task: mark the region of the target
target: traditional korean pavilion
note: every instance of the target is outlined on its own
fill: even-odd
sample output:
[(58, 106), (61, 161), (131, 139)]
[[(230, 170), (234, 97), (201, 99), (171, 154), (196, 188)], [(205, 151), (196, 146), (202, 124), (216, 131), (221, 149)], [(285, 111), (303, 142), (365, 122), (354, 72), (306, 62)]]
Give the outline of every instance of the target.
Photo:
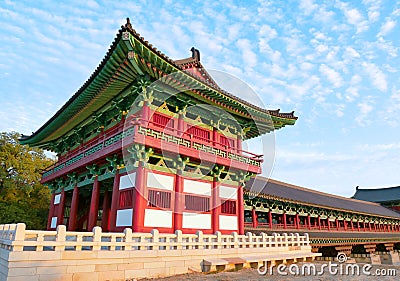
[(53, 191), (47, 227), (50, 231), (61, 224), (66, 224), (69, 230), (90, 230), (98, 224), (105, 231), (121, 231), (128, 226), (137, 232), (148, 232), (155, 228), (162, 232), (171, 233), (178, 229), (190, 234), (202, 229), (204, 233), (244, 231), (244, 199), (243, 188), (248, 178), (261, 172), (262, 156), (242, 151), (242, 142), (288, 125), (294, 125), (297, 119), (293, 113), (282, 113), (278, 110), (266, 110), (236, 97), (220, 88), (202, 66), (199, 51), (192, 47), (192, 57), (180, 60), (172, 60), (143, 39), (132, 27), (128, 19), (126, 24), (122, 26), (101, 63), (85, 83), (50, 120), (30, 136), (22, 136), (20, 143), (38, 147), (57, 153), (59, 161), (43, 173), (42, 182)]

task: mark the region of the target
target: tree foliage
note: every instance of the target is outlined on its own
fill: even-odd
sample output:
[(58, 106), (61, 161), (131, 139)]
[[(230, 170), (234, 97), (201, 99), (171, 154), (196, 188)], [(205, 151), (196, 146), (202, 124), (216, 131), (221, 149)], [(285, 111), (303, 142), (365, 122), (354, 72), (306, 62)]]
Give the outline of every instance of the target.
[(34, 148), (24, 145), (19, 144), (18, 139), (21, 134), (14, 132), (4, 132), (0, 134), (0, 224), (23, 222), (31, 229), (44, 229), (46, 228), (50, 197), (50, 192), (48, 188), (40, 184), (41, 172), (55, 161), (47, 157), (42, 149)]

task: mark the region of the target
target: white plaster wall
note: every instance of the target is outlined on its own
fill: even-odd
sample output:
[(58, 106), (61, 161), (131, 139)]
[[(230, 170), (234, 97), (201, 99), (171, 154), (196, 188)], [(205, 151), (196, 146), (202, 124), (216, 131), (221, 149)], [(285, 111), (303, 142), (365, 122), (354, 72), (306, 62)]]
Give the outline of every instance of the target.
[(120, 177), (119, 190), (121, 190), (134, 187), (135, 186), (136, 176), (136, 172), (126, 175)]
[(117, 210), (116, 221), (116, 225), (117, 227), (126, 226), (132, 226), (133, 209), (125, 209), (121, 210)]
[(185, 178), (183, 182), (184, 186), (183, 189), (185, 193), (190, 193), (202, 195), (211, 196), (211, 190), (212, 186), (211, 183), (209, 183), (198, 181), (186, 179)]
[(193, 213), (183, 212), (182, 221), (182, 228), (201, 229), (211, 229), (211, 214), (205, 214)]
[(221, 230), (238, 230), (238, 220), (237, 216), (231, 216), (219, 215), (219, 226)]
[(62, 194), (57, 194), (56, 196), (55, 194), (54, 201), (54, 205), (59, 204), (60, 203), (61, 195)]
[(163, 210), (147, 209), (145, 211), (144, 227), (161, 227), (172, 228), (172, 211)]
[(228, 199), (236, 200), (237, 198), (237, 188), (221, 185), (219, 188), (219, 195), (221, 198)]
[(148, 171), (147, 178), (147, 186), (151, 188), (156, 188), (160, 189), (171, 190), (172, 192), (174, 185), (174, 178), (175, 177), (166, 175), (149, 172)]
[(50, 227), (53, 228), (55, 228), (57, 225), (57, 217), (52, 217), (51, 219), (51, 223)]

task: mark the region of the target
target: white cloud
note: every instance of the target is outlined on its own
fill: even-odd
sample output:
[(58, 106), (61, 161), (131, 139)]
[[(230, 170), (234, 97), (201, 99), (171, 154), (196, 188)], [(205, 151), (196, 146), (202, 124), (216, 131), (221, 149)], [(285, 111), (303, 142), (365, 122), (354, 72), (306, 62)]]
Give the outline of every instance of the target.
[(385, 36), (393, 30), (396, 26), (397, 22), (391, 19), (392, 18), (387, 18), (385, 22), (381, 27), (379, 32), (377, 36), (379, 37), (384, 36)]
[(251, 68), (255, 66), (257, 63), (257, 55), (253, 52), (252, 47), (253, 47), (251, 43), (248, 39), (240, 39), (236, 42), (236, 46), (241, 50), (242, 55), (242, 59), (246, 66)]
[(356, 33), (360, 33), (365, 31), (368, 30), (369, 26), (368, 25), (368, 21), (366, 21), (360, 12), (360, 11), (355, 8), (351, 8), (349, 4), (343, 2), (337, 1), (338, 6), (342, 11), (347, 20), (348, 23), (356, 27)]
[(363, 0), (363, 4), (367, 6), (368, 6), (368, 18), (371, 23), (375, 22), (379, 19), (380, 15), (381, 3), (383, 1), (379, 0)]
[(361, 56), (353, 47), (347, 46), (349, 47), (346, 47), (345, 51), (345, 55), (351, 59), (358, 58), (362, 57)]
[(355, 119), (355, 120), (358, 125), (363, 127), (368, 125), (372, 122), (371, 121), (369, 118), (369, 114), (373, 111), (374, 107), (372, 104), (372, 100), (371, 97), (367, 97), (361, 102), (357, 104), (357, 106), (359, 109), (359, 113)]
[(269, 25), (262, 25), (258, 34), (259, 34), (259, 36), (264, 38), (268, 41), (277, 37), (278, 35), (277, 31)]
[(299, 7), (306, 15), (309, 15), (315, 11), (318, 7), (318, 5), (314, 4), (314, 1), (312, 0), (301, 0)]
[(362, 65), (364, 69), (364, 70), (369, 76), (371, 83), (379, 90), (383, 92), (387, 90), (387, 86), (386, 75), (380, 70), (378, 66), (372, 63), (363, 62)]
[(335, 88), (341, 87), (343, 83), (343, 80), (340, 74), (336, 71), (328, 66), (324, 64), (322, 64), (319, 69), (320, 72), (332, 83)]

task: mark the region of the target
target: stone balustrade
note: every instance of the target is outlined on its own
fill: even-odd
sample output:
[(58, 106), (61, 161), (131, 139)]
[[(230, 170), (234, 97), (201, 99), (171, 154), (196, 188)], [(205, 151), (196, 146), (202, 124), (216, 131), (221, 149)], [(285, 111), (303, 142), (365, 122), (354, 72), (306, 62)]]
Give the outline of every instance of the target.
[(27, 230), (25, 224), (21, 223), (17, 224), (12, 224), (0, 225), (0, 244), (2, 248), (12, 251), (57, 251), (72, 250), (76, 251), (89, 250), (113, 251), (164, 250), (199, 249), (254, 248), (285, 247), (290, 247), (309, 246), (309, 239), (308, 234), (300, 235), (297, 233), (288, 235), (287, 233), (270, 235), (262, 234), (258, 236), (251, 233), (244, 235), (239, 235), (234, 232), (229, 235), (222, 235), (219, 231), (211, 235), (207, 235), (199, 231), (195, 234), (184, 234), (179, 230), (172, 234), (161, 234), (155, 229), (150, 233), (133, 233), (130, 228), (126, 228), (123, 233), (116, 233), (102, 232), (101, 227), (95, 227), (92, 232), (78, 232), (66, 231), (65, 225), (59, 225), (56, 231), (49, 231)]
[(249, 233), (242, 235), (235, 233), (228, 235), (223, 235), (219, 232), (212, 234), (203, 234), (200, 230), (195, 234), (183, 234), (179, 230), (172, 234), (164, 234), (154, 230), (149, 233), (134, 233), (128, 227), (123, 233), (114, 233), (102, 232), (101, 227), (95, 227), (92, 232), (78, 232), (66, 231), (66, 227), (62, 225), (58, 226), (56, 231), (49, 231), (27, 230), (25, 224), (14, 224), (0, 225), (0, 281), (33, 280), (120, 280), (147, 277), (159, 277), (187, 273), (191, 271), (207, 271), (206, 262), (225, 259), (226, 264), (233, 259), (242, 261), (242, 266), (256, 265), (263, 260), (282, 262), (313, 259), (321, 254), (311, 252), (308, 235), (290, 234), (279, 234), (267, 235), (263, 233), (256, 235)]

